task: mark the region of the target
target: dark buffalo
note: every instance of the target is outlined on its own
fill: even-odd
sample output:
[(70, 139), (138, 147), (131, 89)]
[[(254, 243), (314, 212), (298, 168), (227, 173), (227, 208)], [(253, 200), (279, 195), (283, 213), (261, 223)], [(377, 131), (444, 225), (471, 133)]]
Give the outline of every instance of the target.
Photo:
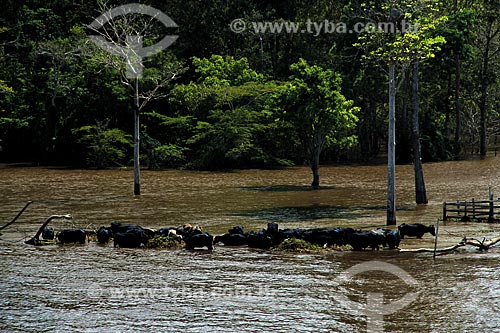
[(294, 229), (284, 229), (279, 231), (279, 234), (282, 235), (283, 239), (291, 238), (302, 239), (304, 238), (304, 234), (306, 231), (306, 229), (296, 228), (292, 228)]
[(165, 228), (161, 228), (156, 231), (156, 234), (159, 235), (168, 237), (169, 236), (173, 234), (177, 235), (177, 228), (173, 227), (167, 227)]
[(276, 237), (278, 235), (279, 231), (279, 227), (277, 223), (271, 222), (272, 223), (268, 223), (266, 231), (267, 234), (272, 237)]
[(114, 247), (127, 248), (136, 248), (144, 246), (147, 241), (145, 239), (144, 241), (144, 236), (142, 233), (134, 231), (130, 231), (132, 232), (127, 232), (123, 233), (119, 232), (114, 234)]
[(334, 245), (341, 246), (347, 244), (348, 236), (356, 231), (351, 228), (315, 228), (303, 232), (303, 239), (310, 243), (319, 245), (324, 246), (330, 246)]
[(202, 233), (200, 234), (188, 235), (184, 237), (184, 239), (186, 246), (185, 248), (188, 250), (193, 250), (196, 248), (203, 248), (207, 246), (208, 250), (213, 250), (214, 238), (213, 236), (207, 233)]
[(176, 234), (183, 237), (198, 234), (203, 234), (202, 228), (201, 227), (197, 225), (186, 224), (181, 227), (176, 228)]
[(334, 228), (317, 228), (313, 229), (307, 230), (303, 232), (303, 240), (304, 240), (312, 244), (320, 245), (321, 246), (325, 246), (339, 243), (342, 239), (342, 235), (339, 231)]
[(117, 233), (124, 233), (134, 231), (140, 231), (144, 232), (147, 236), (152, 237), (153, 237), (155, 233), (153, 230), (146, 228), (133, 224), (122, 224), (121, 222), (115, 221), (111, 223), (110, 229), (113, 235)]
[(274, 244), (273, 239), (264, 229), (263, 231), (255, 232), (247, 232), (246, 235), (247, 241), (247, 245), (252, 248), (266, 249), (270, 249), (273, 245)]
[(264, 233), (271, 238), (272, 246), (275, 246), (281, 243), (279, 232), (279, 227), (277, 223), (272, 222), (267, 224), (267, 229), (263, 230)]
[(81, 229), (67, 229), (63, 230), (57, 234), (57, 238), (59, 242), (64, 244), (67, 243), (78, 243), (83, 244), (86, 242), (86, 238), (87, 234), (85, 230)]
[(426, 226), (422, 224), (416, 223), (418, 224), (408, 224), (404, 223), (397, 227), (402, 240), (406, 236), (421, 238), (422, 238), (424, 234), (428, 232), (432, 235), (435, 236), (435, 227), (432, 225)]
[(395, 230), (385, 229), (380, 228), (373, 231), (373, 232), (379, 235), (380, 235), (380, 239), (382, 240), (382, 245), (390, 248), (391, 249), (395, 249), (399, 247), (400, 242), (401, 238), (399, 233), (398, 230)]
[(393, 230), (391, 231), (387, 231), (385, 234), (386, 240), (385, 238), (385, 243), (390, 249), (394, 249), (398, 248), (401, 240), (401, 237), (398, 231), (399, 230)]
[(107, 244), (112, 236), (112, 232), (110, 228), (102, 226), (103, 227), (100, 227), (96, 233), (97, 240), (99, 244)]
[(342, 239), (341, 244), (336, 244), (339, 245), (344, 245), (348, 244), (348, 240), (351, 234), (355, 233), (356, 232), (360, 232), (360, 230), (356, 230), (352, 228), (349, 227), (345, 228), (335, 228), (340, 231), (342, 235)]
[(137, 225), (131, 224), (123, 224), (119, 222), (112, 222), (110, 228), (113, 235), (115, 247), (130, 248), (135, 248), (140, 247), (145, 245), (149, 239), (153, 237), (155, 233), (154, 231), (149, 229), (143, 228)]
[(284, 229), (279, 231), (277, 238), (277, 242), (280, 243), (287, 239), (293, 239), (291, 238), (300, 239), (304, 239), (304, 234), (306, 231), (306, 229), (296, 228), (292, 229)]
[(234, 233), (235, 234), (230, 233), (226, 233), (221, 236), (216, 236), (214, 240), (214, 244), (221, 243), (222, 243), (227, 246), (240, 246), (247, 245), (247, 238), (244, 234)]
[(351, 228), (342, 228), (338, 227), (336, 228), (325, 228), (303, 229), (298, 228), (294, 229), (288, 229), (280, 230), (278, 238), (279, 238), (280, 242), (284, 240), (293, 238), (300, 239), (304, 240), (310, 243), (322, 246), (326, 245), (329, 246), (336, 245), (341, 246), (347, 244), (347, 239), (350, 234), (355, 232), (355, 230)]
[(54, 240), (55, 236), (54, 229), (50, 227), (45, 227), (42, 232), (41, 237), (42, 235), (42, 239), (49, 240)]
[(357, 251), (363, 250), (369, 247), (373, 250), (378, 250), (380, 245), (382, 244), (384, 240), (382, 236), (372, 231), (366, 232), (355, 232), (349, 235), (348, 240), (348, 244), (351, 245), (354, 250)]
[(228, 233), (231, 234), (239, 234), (243, 235), (244, 233), (243, 228), (244, 230), (243, 226), (236, 226), (228, 230)]
[(267, 224), (267, 228), (257, 232), (253, 231), (245, 233), (246, 238), (248, 246), (252, 248), (268, 249), (278, 244), (282, 241), (280, 233), (278, 224), (273, 222)]

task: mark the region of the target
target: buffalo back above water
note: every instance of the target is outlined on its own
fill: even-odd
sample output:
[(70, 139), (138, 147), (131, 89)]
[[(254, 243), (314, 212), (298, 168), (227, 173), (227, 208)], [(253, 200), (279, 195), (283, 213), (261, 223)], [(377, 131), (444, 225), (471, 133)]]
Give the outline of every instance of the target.
[(426, 226), (422, 224), (419, 223), (415, 224), (408, 224), (404, 223), (397, 227), (399, 228), (398, 229), (402, 240), (406, 236), (421, 238), (422, 238), (424, 234), (428, 232), (429, 233), (434, 236), (435, 236), (435, 227), (432, 225)]
[(86, 238), (87, 234), (85, 230), (81, 229), (67, 229), (63, 230), (57, 234), (57, 238), (60, 242), (64, 244), (67, 243), (78, 243), (83, 244), (86, 242)]
[(188, 235), (183, 238), (186, 245), (186, 249), (189, 250), (193, 250), (196, 248), (200, 248), (207, 247), (209, 251), (210, 250), (213, 250), (214, 238), (213, 236), (207, 233), (200, 233), (202, 234), (198, 234)]
[(154, 236), (154, 231), (140, 227), (140, 226), (132, 224), (122, 224), (119, 222), (112, 222), (110, 228), (112, 232), (114, 240), (114, 247), (133, 248), (140, 247), (146, 244), (149, 239)]
[(54, 240), (55, 236), (54, 229), (51, 227), (45, 227), (42, 231), (42, 239), (49, 240)]
[(339, 227), (335, 228), (325, 228), (303, 229), (298, 228), (294, 229), (288, 229), (280, 230), (278, 236), (280, 242), (286, 239), (294, 238), (303, 240), (308, 242), (314, 244), (322, 246), (327, 245), (327, 246), (336, 245), (341, 246), (347, 244), (347, 241), (350, 234), (355, 232), (355, 230), (351, 228), (342, 228)]
[(106, 227), (100, 227), (96, 233), (97, 240), (99, 244), (107, 244), (112, 236), (112, 232), (110, 228)]
[(227, 233), (220, 236), (216, 236), (214, 240), (214, 244), (216, 244), (220, 242), (227, 246), (240, 246), (247, 245), (247, 239), (246, 235), (237, 233)]
[(373, 250), (377, 249), (378, 251), (380, 245), (383, 244), (383, 239), (380, 235), (376, 233), (371, 231), (365, 232), (356, 232), (349, 234), (348, 239), (348, 244), (356, 251), (364, 250), (369, 247)]
[(380, 228), (372, 231), (380, 236), (381, 245), (389, 247), (391, 249), (395, 249), (399, 247), (400, 242), (401, 238), (398, 230), (395, 230), (385, 229)]

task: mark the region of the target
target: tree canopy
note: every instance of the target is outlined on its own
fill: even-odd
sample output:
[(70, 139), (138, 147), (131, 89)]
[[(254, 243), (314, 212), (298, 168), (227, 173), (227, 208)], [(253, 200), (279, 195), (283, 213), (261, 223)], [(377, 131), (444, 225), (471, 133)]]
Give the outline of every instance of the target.
[(313, 187), (319, 187), (319, 166), (320, 156), (324, 148), (335, 146), (342, 148), (348, 148), (355, 144), (357, 138), (353, 131), (358, 119), (356, 115), (360, 108), (353, 106), (354, 102), (345, 98), (341, 91), (341, 76), (330, 69), (325, 69), (317, 65), (310, 66), (303, 58), (296, 63), (291, 65), (292, 75), (291, 79), (280, 87), (275, 95), (276, 114), (289, 130), (290, 137), (296, 137), (302, 149), (304, 158), (308, 163), (313, 172)]
[[(315, 146), (309, 144), (313, 136), (320, 147), (322, 163), (378, 159), (387, 149), (387, 69), (367, 60), (384, 58), (407, 62), (417, 59), (426, 61), (419, 64), (420, 132), (423, 161), (458, 159), (470, 154), (484, 153), (498, 145), (500, 132), (500, 5), (498, 1), (436, 1), (420, 0), (402, 1), (399, 8), (390, 7), (395, 3), (383, 0), (357, 1), (251, 1), (225, 2), (210, 0), (203, 3), (151, 0), (142, 2), (164, 12), (177, 23), (178, 28), (159, 29), (145, 42), (153, 43), (164, 34), (178, 35), (177, 40), (167, 49), (145, 60), (141, 88), (143, 100), (141, 130), (141, 159), (151, 168), (170, 167), (204, 169), (264, 167), (312, 163), (311, 154)], [(40, 163), (95, 167), (111, 167), (133, 163), (129, 135), (133, 133), (133, 105), (129, 88), (123, 81), (123, 62), (113, 67), (103, 53), (92, 46), (88, 36), (93, 33), (87, 26), (102, 13), (99, 1), (40, 0), (18, 1), (6, 0), (0, 20), (0, 158), (4, 161), (34, 161)], [(420, 24), (420, 29), (399, 35), (366, 31), (361, 34), (326, 30), (271, 33), (254, 30), (252, 22), (294, 22), (304, 28), (309, 23), (344, 22), (349, 29), (357, 23), (399, 22), (403, 20)], [(396, 162), (411, 162), (410, 84), (405, 79), (396, 98)], [(243, 18), (247, 29), (239, 34), (230, 30), (230, 23), (237, 18)], [(122, 5), (124, 1), (113, 1), (107, 6)]]

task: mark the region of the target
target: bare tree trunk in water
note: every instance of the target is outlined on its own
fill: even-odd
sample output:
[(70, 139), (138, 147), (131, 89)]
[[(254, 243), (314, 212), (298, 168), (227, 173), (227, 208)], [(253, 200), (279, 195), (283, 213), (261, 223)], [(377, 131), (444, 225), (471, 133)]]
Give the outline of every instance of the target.
[(480, 154), (481, 158), (486, 157), (486, 119), (487, 97), (488, 91), (489, 86), (487, 80), (488, 80), (487, 75), (488, 67), (489, 59), (488, 61), (489, 43), (487, 47), (483, 61), (482, 79), (481, 88), (481, 92), (479, 105), (480, 111)]
[(428, 203), (422, 166), (421, 149), (419, 127), (419, 98), (418, 94), (419, 88), (419, 81), (418, 76), (419, 64), (417, 60), (413, 62), (412, 71), (413, 69), (412, 78), (412, 89), (413, 87), (412, 96), (413, 107), (412, 124), (412, 141), (414, 165), (415, 184), (416, 204), (426, 204)]
[(454, 139), (455, 145), (455, 150), (454, 152), (455, 156), (459, 156), (461, 152), (460, 138), (461, 126), (461, 111), (460, 96), (461, 74), (461, 64), (460, 57), (457, 53), (455, 56), (455, 87), (454, 96), (455, 102), (454, 100), (455, 106), (455, 122), (456, 120), (455, 129), (455, 135)]
[(321, 135), (317, 134), (315, 134), (313, 140), (313, 146), (311, 150), (311, 168), (313, 175), (313, 180), (312, 184), (311, 184), (314, 189), (318, 189), (320, 185), (319, 166), (320, 155), (321, 153), (322, 148), (321, 139)]
[(395, 65), (392, 61), (389, 65), (389, 114), (388, 121), (389, 119), (388, 138), (388, 177), (387, 200), (387, 225), (396, 225), (395, 196), (395, 103), (396, 93), (395, 70)]
[(139, 97), (138, 86), (138, 78), (136, 78), (135, 87), (135, 91), (136, 95), (135, 97), (134, 120), (134, 195), (140, 195), (140, 164), (139, 160), (140, 144), (140, 132), (139, 134), (140, 129), (139, 125), (140, 125), (139, 119), (140, 113)]
[[(455, 129), (455, 133), (454, 137), (455, 149), (454, 153), (455, 157), (459, 156), (461, 152), (460, 136), (461, 128), (461, 113), (460, 96), (461, 74), (461, 62), (460, 55), (456, 52), (454, 61), (455, 63), (455, 87), (454, 96), (455, 102), (454, 100), (455, 106), (455, 122), (456, 120)], [(455, 0), (453, 8), (454, 13), (458, 13), (458, 0)]]
[(493, 17), (488, 19), (488, 26), (486, 38), (486, 43), (483, 55), (483, 60), (481, 72), (481, 94), (479, 106), (480, 110), (480, 154), (481, 158), (485, 158), (487, 151), (487, 135), (486, 131), (487, 113), (487, 102), (488, 90), (490, 86), (490, 79), (489, 74), (490, 70), (489, 66), (490, 58), (490, 51), (492, 47), (493, 40), (500, 32), (500, 27), (496, 29), (493, 27), (495, 20)]

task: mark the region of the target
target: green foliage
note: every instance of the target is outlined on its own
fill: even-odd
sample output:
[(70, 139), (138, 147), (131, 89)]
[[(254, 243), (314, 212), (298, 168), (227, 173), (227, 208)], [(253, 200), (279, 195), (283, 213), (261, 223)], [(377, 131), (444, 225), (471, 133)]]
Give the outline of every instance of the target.
[[(412, 61), (420, 61), (423, 159), (453, 159), (453, 147), (476, 142), (480, 121), (478, 117), (483, 82), (487, 82), (487, 128), (490, 135), (499, 132), (498, 117), (500, 62), (498, 23), (499, 11), (498, 1), (465, 1), (451, 2), (427, 0), (314, 1), (228, 2), (209, 0), (203, 4), (178, 0), (162, 1), (152, 0), (149, 4), (167, 13), (180, 26), (177, 31), (164, 31), (159, 23), (143, 41), (149, 46), (166, 33), (180, 35), (175, 43), (166, 50), (144, 60), (144, 70), (140, 85), (141, 106), (142, 158), (151, 168), (171, 167), (214, 168), (269, 166), (280, 164), (301, 163), (320, 147), (325, 160), (375, 157), (384, 147), (387, 110), (385, 93), (387, 82), (385, 70), (387, 62), (398, 62), (401, 75)], [(74, 1), (62, 0), (7, 1), (0, 28), (0, 136), (3, 148), (2, 157), (12, 161), (29, 159), (43, 163), (80, 164), (84, 163), (114, 165), (128, 161), (129, 144), (109, 143), (125, 153), (101, 153), (112, 157), (92, 160), (89, 156), (90, 139), (77, 141), (87, 135), (99, 136), (96, 129), (80, 130), (90, 124), (109, 122), (109, 128), (132, 134), (133, 82), (123, 77), (125, 61), (96, 47), (87, 37), (90, 32), (86, 27), (99, 12), (95, 2), (83, 1), (76, 7)], [(305, 29), (307, 18), (315, 22), (346, 22), (349, 28), (360, 22), (366, 23), (393, 22), (402, 28), (402, 20), (420, 27), (403, 34), (386, 34), (376, 30), (362, 34), (318, 33), (255, 33), (250, 22), (300, 22)], [(397, 132), (403, 134), (408, 122), (405, 94), (401, 94), (397, 102)], [(239, 35), (231, 32), (227, 25), (238, 16), (247, 21), (247, 30)], [(487, 42), (489, 46), (488, 69), (482, 73)], [(407, 150), (405, 137), (399, 137), (398, 148)], [(455, 127), (459, 133), (458, 142), (454, 137)], [(359, 105), (361, 109), (358, 113), (353, 105)], [(122, 24), (124, 17), (114, 23)]]
[(151, 169), (157, 169), (167, 167), (182, 167), (186, 162), (186, 154), (189, 148), (174, 144), (161, 144), (161, 142), (151, 137), (147, 132), (143, 131), (140, 138), (141, 144), (141, 149), (144, 153), (141, 157), (141, 161)]
[(293, 129), (303, 148), (304, 157), (311, 163), (316, 155), (320, 154), (323, 148), (334, 145), (343, 148), (350, 147), (356, 143), (356, 135), (352, 132), (358, 120), (356, 114), (360, 109), (353, 106), (353, 100), (347, 100), (341, 92), (341, 79), (339, 74), (316, 65), (309, 65), (305, 60), (301, 59), (291, 66), (293, 75), (290, 81), (283, 84), (274, 96), (279, 121), (290, 124), (288, 128)]
[(231, 56), (212, 55), (211, 57), (202, 59), (195, 57), (192, 60), (195, 70), (199, 77), (198, 82), (207, 86), (238, 86), (248, 82), (263, 82), (264, 76), (251, 69), (247, 59), (243, 58), (236, 60)]
[(471, 58), (474, 53), (473, 46), (471, 42), (474, 34), (474, 29), (477, 19), (477, 14), (474, 10), (466, 9), (462, 9), (448, 15), (448, 22), (437, 27), (437, 33), (445, 38), (446, 44), (441, 47), (446, 51), (442, 54), (450, 54), (450, 51), (461, 56), (463, 59)]
[(14, 92), (12, 88), (7, 85), (6, 85), (5, 81), (1, 80), (0, 81), (0, 93), (12, 93)]
[(256, 166), (259, 165), (265, 165), (269, 158), (264, 151), (256, 142), (256, 136), (263, 133), (265, 126), (261, 123), (267, 114), (246, 108), (237, 108), (225, 110), (211, 110), (208, 118), (209, 122), (202, 121), (198, 121), (195, 133), (187, 142), (190, 146), (195, 146), (196, 155), (191, 165), (193, 168), (207, 168), (242, 167), (246, 165)]
[(264, 82), (264, 77), (250, 68), (248, 62), (245, 58), (236, 61), (231, 57), (224, 58), (220, 56), (214, 55), (208, 59), (193, 58), (193, 64), (198, 75), (197, 82), (177, 86), (173, 89), (169, 100), (171, 105), (176, 111), (176, 117), (162, 115), (156, 117), (162, 120), (162, 124), (169, 131), (173, 130), (184, 138), (180, 141), (176, 140), (177, 144), (184, 144), (189, 147), (190, 155), (188, 167), (197, 169), (254, 166), (259, 166), (279, 163), (278, 159), (274, 158), (261, 144), (272, 121), (272, 115), (266, 107), (272, 91), (276, 90), (276, 85), (270, 81)]
[(132, 136), (117, 128), (109, 129), (108, 130), (106, 125), (100, 124), (91, 126), (89, 125), (72, 130), (73, 135), (76, 137), (76, 142), (82, 145), (86, 152), (86, 159), (87, 165), (98, 168), (103, 168), (118, 165), (125, 162), (130, 152), (129, 151), (132, 146)]
[(185, 247), (185, 243), (182, 241), (181, 237), (174, 235), (165, 236), (159, 235), (155, 235), (154, 237), (148, 240), (146, 244), (146, 248), (159, 249), (180, 249), (184, 247)]
[(287, 239), (272, 249), (274, 252), (297, 253), (318, 253), (327, 251), (323, 247), (313, 244), (301, 239), (291, 238), (292, 239)]
[(259, 138), (265, 134), (266, 128), (271, 119), (268, 111), (264, 110), (262, 106), (266, 103), (269, 91), (274, 88), (270, 85), (264, 85), (256, 83), (247, 83), (241, 86), (213, 87), (213, 97), (206, 116), (198, 119), (193, 135), (185, 142), (193, 148), (194, 154), (194, 159), (191, 166), (196, 168), (231, 167), (241, 167), (246, 165), (255, 166), (268, 164), (272, 162), (272, 158), (259, 145)]
[(21, 119), (9, 118), (5, 118), (1, 117), (0, 120), (0, 128), (6, 130), (4, 129), (11, 128), (19, 129), (22, 128), (27, 128), (29, 124), (28, 121)]
[(180, 146), (173, 144), (168, 144), (166, 145), (162, 145), (154, 148), (154, 157), (158, 160), (160, 165), (165, 167), (175, 167), (182, 166), (186, 161), (186, 153), (188, 150), (188, 148)]
[[(378, 24), (390, 24), (396, 28), (389, 33), (381, 29), (374, 28), (363, 33), (359, 36), (358, 41), (355, 46), (368, 51), (362, 56), (368, 60), (374, 60), (378, 62), (408, 64), (414, 60), (420, 61), (435, 57), (435, 53), (440, 50), (440, 45), (445, 44), (446, 41), (444, 37), (434, 33), (437, 27), (447, 22), (448, 17), (439, 14), (439, 2), (431, 1), (411, 0), (413, 1), (383, 2), (381, 10), (387, 13), (395, 13), (395, 16), (379, 15), (381, 20)], [(365, 10), (376, 11), (376, 9), (368, 5), (365, 5)]]

